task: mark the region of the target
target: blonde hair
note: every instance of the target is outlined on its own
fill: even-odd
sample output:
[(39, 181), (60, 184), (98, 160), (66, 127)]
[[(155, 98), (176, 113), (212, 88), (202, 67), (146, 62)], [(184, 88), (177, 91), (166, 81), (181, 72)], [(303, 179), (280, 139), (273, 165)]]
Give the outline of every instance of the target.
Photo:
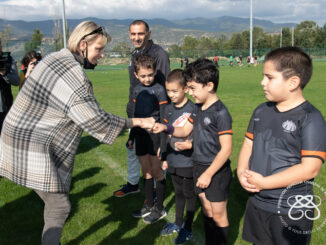
[(99, 35), (101, 35), (103, 44), (105, 44), (111, 41), (111, 37), (103, 28), (99, 32), (89, 35), (91, 33), (100, 28), (102, 28), (95, 23), (96, 22), (90, 21), (83, 21), (75, 27), (75, 28), (71, 34), (68, 41), (68, 48), (70, 51), (75, 53), (78, 52), (78, 48), (81, 40), (85, 39), (88, 43), (92, 43)]

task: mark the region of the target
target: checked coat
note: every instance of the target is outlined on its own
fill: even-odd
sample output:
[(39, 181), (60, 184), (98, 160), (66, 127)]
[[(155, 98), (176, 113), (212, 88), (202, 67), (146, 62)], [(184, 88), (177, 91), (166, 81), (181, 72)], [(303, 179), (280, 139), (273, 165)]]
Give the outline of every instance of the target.
[(5, 177), (16, 183), (29, 188), (47, 192), (69, 192), (75, 155), (83, 130), (104, 143), (111, 145), (126, 123), (126, 119), (107, 113), (100, 107), (93, 94), (92, 85), (74, 55), (66, 48), (45, 57), (34, 69), (17, 97), (4, 122), (0, 143), (0, 175)]

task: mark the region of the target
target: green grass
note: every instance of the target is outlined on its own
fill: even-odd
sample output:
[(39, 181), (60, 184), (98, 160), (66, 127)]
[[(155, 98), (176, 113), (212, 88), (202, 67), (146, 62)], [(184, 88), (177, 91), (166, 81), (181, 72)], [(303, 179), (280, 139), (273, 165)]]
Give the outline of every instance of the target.
[[(128, 135), (127, 131), (123, 131), (112, 146), (101, 144), (95, 139), (85, 134), (83, 135), (76, 158), (70, 197), (72, 205), (72, 211), (65, 225), (62, 236), (61, 243), (66, 245), (89, 244), (173, 244), (173, 237), (160, 237), (159, 232), (163, 225), (168, 221), (173, 221), (175, 208), (172, 185), (169, 176), (165, 204), (169, 215), (163, 220), (153, 225), (147, 225), (142, 222), (131, 217), (131, 211), (140, 207), (144, 199), (144, 193), (128, 196), (124, 198), (116, 198), (111, 195), (122, 184), (126, 182), (126, 152), (125, 145)], [(228, 203), (228, 213), (230, 221), (230, 235), (229, 244), (248, 244), (241, 239), (243, 220), (247, 193), (241, 189), (235, 174), (238, 155), (251, 114), (254, 108), (265, 100), (260, 84), (262, 76), (262, 67), (233, 67), (223, 66), (220, 70), (220, 83), (218, 95), (227, 106), (233, 118), (233, 150), (231, 158), (234, 175)], [(0, 182), (0, 245), (39, 244), (43, 223), (43, 203), (34, 192), (2, 178)], [(122, 66), (116, 67), (101, 67), (96, 71), (88, 72), (89, 78), (93, 82), (95, 96), (106, 111), (126, 117), (125, 109), (128, 97), (129, 85), (127, 66)], [(314, 66), (314, 72), (312, 80), (304, 92), (306, 98), (313, 104), (326, 116), (325, 96), (326, 92), (326, 63), (316, 62)], [(198, 207), (195, 218), (193, 230), (193, 239), (187, 244), (204, 244), (204, 234), (200, 206), (198, 201)], [(326, 232), (319, 231), (312, 234), (312, 244), (323, 244), (326, 239)], [(326, 187), (326, 171), (323, 167), (315, 181), (321, 186)], [(170, 67), (178, 67), (177, 63)], [(16, 88), (13, 93), (18, 93)], [(326, 214), (324, 209), (322, 215)]]

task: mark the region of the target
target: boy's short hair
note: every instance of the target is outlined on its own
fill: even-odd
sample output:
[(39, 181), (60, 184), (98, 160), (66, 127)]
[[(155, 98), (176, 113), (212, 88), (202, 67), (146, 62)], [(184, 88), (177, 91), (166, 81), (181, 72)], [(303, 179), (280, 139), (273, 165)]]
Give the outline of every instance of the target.
[(186, 81), (183, 75), (183, 70), (181, 69), (176, 69), (172, 71), (168, 75), (166, 83), (167, 81), (167, 83), (178, 82), (182, 87), (186, 87)]
[(189, 64), (185, 69), (183, 73), (184, 77), (187, 82), (192, 81), (197, 82), (195, 83), (200, 83), (206, 86), (209, 82), (213, 82), (214, 86), (214, 91), (216, 92), (218, 87), (219, 81), (219, 72), (215, 64), (211, 61), (207, 59), (203, 58), (200, 58), (195, 61)]
[(152, 56), (151, 56), (147, 54), (141, 54), (135, 58), (134, 65), (134, 69), (137, 74), (140, 68), (151, 69), (156, 70), (156, 64)]
[(146, 32), (149, 32), (149, 25), (143, 20), (135, 20), (129, 25), (129, 29), (130, 31), (130, 27), (133, 25), (141, 25), (141, 24), (145, 25), (146, 29)]
[(308, 54), (307, 54), (301, 49), (297, 47), (281, 47), (283, 48), (278, 48), (271, 51), (267, 54), (265, 58), (265, 62), (270, 61), (274, 64), (277, 71), (282, 73), (284, 79), (288, 79), (293, 76), (298, 76), (300, 79), (300, 88), (303, 89), (309, 81), (312, 75), (312, 71), (313, 69), (312, 65), (312, 61)]

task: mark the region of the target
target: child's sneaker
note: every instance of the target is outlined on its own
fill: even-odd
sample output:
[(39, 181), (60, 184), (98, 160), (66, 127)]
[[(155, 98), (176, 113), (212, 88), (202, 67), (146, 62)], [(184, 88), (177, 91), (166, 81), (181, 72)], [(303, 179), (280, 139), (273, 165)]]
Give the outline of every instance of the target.
[(135, 210), (137, 211), (132, 212), (132, 216), (135, 218), (143, 218), (147, 216), (152, 212), (150, 211), (154, 208), (153, 207), (149, 207), (146, 205), (145, 205), (139, 210)]
[(139, 186), (138, 184), (136, 185), (131, 185), (130, 183), (126, 183), (128, 184), (122, 185), (122, 188), (114, 192), (114, 196), (117, 197), (123, 197), (127, 195), (140, 192)]
[(174, 233), (178, 233), (180, 230), (180, 226), (179, 226), (174, 223), (167, 223), (162, 229), (160, 233), (163, 237), (164, 236), (170, 235)]
[(175, 244), (183, 244), (191, 239), (192, 236), (192, 232), (185, 229), (186, 228), (181, 228), (181, 229), (178, 235), (174, 241)]
[(160, 211), (160, 209), (159, 211), (157, 207), (155, 204), (151, 211), (149, 215), (148, 215), (142, 220), (147, 224), (152, 224), (160, 220), (166, 216), (167, 214), (165, 210), (164, 209)]

